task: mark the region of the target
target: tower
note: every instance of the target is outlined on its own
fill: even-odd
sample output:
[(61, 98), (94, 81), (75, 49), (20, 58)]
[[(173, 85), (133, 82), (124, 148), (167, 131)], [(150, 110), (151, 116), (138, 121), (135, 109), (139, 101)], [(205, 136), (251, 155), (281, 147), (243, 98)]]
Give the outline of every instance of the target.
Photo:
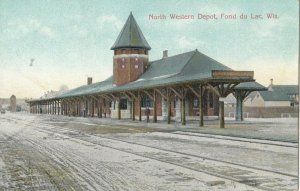
[(114, 84), (118, 86), (137, 80), (140, 76), (147, 69), (149, 60), (148, 52), (151, 48), (145, 38), (131, 12), (117, 39), (111, 49), (114, 50), (113, 63), (113, 70)]

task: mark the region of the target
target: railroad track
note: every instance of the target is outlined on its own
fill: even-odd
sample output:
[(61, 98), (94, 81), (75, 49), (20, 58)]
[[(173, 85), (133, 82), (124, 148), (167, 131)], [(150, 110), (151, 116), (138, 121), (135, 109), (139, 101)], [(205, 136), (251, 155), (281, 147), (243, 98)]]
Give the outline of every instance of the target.
[[(76, 134), (76, 131), (68, 131), (71, 129), (67, 129), (63, 128), (64, 132), (59, 132), (47, 129), (38, 129), (39, 131), (49, 133), (54, 133), (71, 138), (76, 139), (104, 147), (105, 147), (123, 152), (132, 154), (149, 159), (182, 167), (191, 170), (207, 174), (218, 177), (237, 182), (253, 187), (265, 190), (293, 190), (286, 187), (285, 182), (288, 180), (295, 179), (298, 177), (295, 175), (289, 174), (276, 171), (262, 169), (233, 163), (189, 154), (163, 149), (116, 139), (98, 136), (90, 135), (84, 135)], [(127, 149), (134, 145), (135, 146), (141, 146), (145, 148), (155, 149), (155, 151), (151, 153), (147, 152), (146, 153)], [(124, 148), (118, 148), (120, 147), (109, 145), (112, 143), (111, 141), (117, 141), (124, 145), (124, 143), (129, 144)], [(211, 164), (198, 165), (194, 166), (189, 163), (189, 158), (197, 158), (194, 162), (200, 164), (204, 161)], [(100, 142), (95, 140), (88, 140), (93, 136), (98, 139), (102, 139)], [(264, 176), (265, 173), (276, 175), (272, 177), (268, 176)], [(283, 179), (278, 178), (278, 174), (286, 177)], [(187, 163), (183, 163), (182, 159), (188, 159)], [(160, 156), (154, 156), (158, 153), (160, 153)], [(65, 132), (71, 133), (73, 135), (69, 135)], [(169, 157), (162, 157), (163, 154)], [(106, 144), (104, 143), (110, 141), (110, 143)], [(173, 162), (171, 158), (175, 159)], [(254, 169), (256, 172), (252, 173)], [(263, 185), (266, 184), (270, 186)]]
[(226, 140), (242, 142), (253, 143), (265, 145), (275, 146), (290, 147), (294, 148), (298, 148), (298, 143), (289, 142), (285, 142), (268, 140), (254, 139), (246, 138), (232, 137), (223, 135), (219, 135), (198, 133), (193, 133), (180, 131), (176, 131), (174, 132), (170, 132), (171, 134), (184, 135), (195, 137), (202, 137), (216, 139)]

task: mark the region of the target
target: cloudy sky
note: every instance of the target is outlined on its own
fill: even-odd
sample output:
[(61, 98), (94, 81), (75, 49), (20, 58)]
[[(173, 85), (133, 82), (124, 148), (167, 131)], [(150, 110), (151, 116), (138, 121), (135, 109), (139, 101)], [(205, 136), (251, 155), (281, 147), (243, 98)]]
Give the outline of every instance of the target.
[[(63, 84), (73, 88), (86, 83), (87, 76), (93, 77), (93, 82), (103, 80), (112, 74), (112, 59), (113, 53), (110, 49), (117, 37), (128, 16), (132, 12), (152, 49), (150, 53), (150, 60), (161, 59), (163, 50), (169, 50), (169, 56), (197, 49), (201, 52), (236, 70), (254, 70), (256, 80), (263, 85), (269, 85), (269, 79), (273, 78), (275, 84), (297, 84), (298, 78), (298, 66), (299, 0), (282, 0), (235, 0), (229, 1), (209, 0), (174, 0), (132, 1), (128, 0), (118, 1), (91, 0), (87, 1), (77, 0), (0, 0), (0, 98), (7, 97), (14, 94), (18, 97), (39, 97), (48, 90), (57, 90)], [(178, 20), (173, 20), (169, 18), (169, 14), (188, 15), (194, 15), (196, 19)], [(198, 19), (198, 14), (207, 15), (216, 14), (218, 20), (210, 20)], [(221, 14), (236, 14), (237, 20), (221, 19)], [(152, 15), (164, 14), (168, 19), (153, 20), (148, 17)], [(279, 19), (267, 19), (268, 12), (278, 15)], [(251, 19), (251, 15), (262, 15), (262, 19)], [(238, 19), (241, 14), (248, 15), (248, 19)]]

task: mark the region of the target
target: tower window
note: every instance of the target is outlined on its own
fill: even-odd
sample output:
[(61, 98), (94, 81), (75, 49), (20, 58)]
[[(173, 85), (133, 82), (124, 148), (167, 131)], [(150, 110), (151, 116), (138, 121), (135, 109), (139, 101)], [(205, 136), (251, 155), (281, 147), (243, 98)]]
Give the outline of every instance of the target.
[(138, 65), (136, 63), (135, 68), (136, 69), (138, 69)]
[(120, 67), (125, 68), (125, 65), (121, 64), (123, 65)]

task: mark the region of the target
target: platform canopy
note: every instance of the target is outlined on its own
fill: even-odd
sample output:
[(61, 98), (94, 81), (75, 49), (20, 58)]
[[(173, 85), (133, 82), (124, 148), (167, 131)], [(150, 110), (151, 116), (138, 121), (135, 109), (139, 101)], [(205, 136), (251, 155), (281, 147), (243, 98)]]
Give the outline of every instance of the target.
[[(51, 100), (59, 99), (77, 96), (83, 96), (87, 95), (111, 93), (126, 91), (134, 91), (154, 88), (180, 85), (187, 84), (202, 83), (200, 84), (210, 83), (214, 85), (221, 83), (235, 83), (250, 82), (242, 85), (237, 85), (236, 88), (248, 88), (261, 87), (253, 80), (253, 71), (235, 71), (213, 59), (203, 54), (196, 49), (196, 50), (150, 62), (150, 66), (148, 70), (137, 80), (121, 86), (114, 86), (113, 83), (113, 76), (112, 76), (101, 82), (94, 83), (89, 85), (84, 85), (70, 90), (60, 95), (48, 99)], [(37, 100), (29, 100), (29, 102), (34, 101), (39, 101)]]

